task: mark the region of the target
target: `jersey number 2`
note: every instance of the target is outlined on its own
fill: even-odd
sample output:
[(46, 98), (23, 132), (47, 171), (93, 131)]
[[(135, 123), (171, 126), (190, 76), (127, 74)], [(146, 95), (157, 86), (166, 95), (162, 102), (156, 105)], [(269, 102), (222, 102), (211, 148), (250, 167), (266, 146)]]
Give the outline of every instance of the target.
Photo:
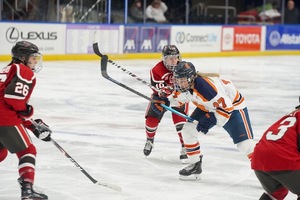
[(29, 86), (20, 82), (17, 82), (16, 84), (15, 91), (16, 93), (21, 94), (26, 97), (28, 94), (29, 90)]
[(268, 131), (266, 135), (266, 139), (269, 140), (270, 140), (274, 141), (282, 138), (286, 132), (286, 130), (290, 127), (291, 127), (295, 124), (296, 120), (296, 118), (294, 117), (289, 117), (287, 118), (281, 122), (279, 127), (278, 128), (278, 133), (276, 134), (271, 131)]

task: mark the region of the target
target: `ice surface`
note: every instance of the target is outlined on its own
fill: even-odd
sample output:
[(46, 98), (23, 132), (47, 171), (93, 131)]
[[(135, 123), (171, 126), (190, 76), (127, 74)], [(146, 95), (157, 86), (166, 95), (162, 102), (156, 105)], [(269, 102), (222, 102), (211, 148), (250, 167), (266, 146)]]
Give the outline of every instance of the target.
[[(170, 113), (166, 113), (157, 131), (154, 149), (150, 156), (146, 158), (143, 154), (143, 148), (145, 143), (144, 120), (144, 112), (149, 101), (103, 78), (100, 71), (100, 61), (57, 61), (55, 62), (44, 62), (44, 68), (37, 76), (37, 85), (30, 102), (35, 108), (35, 118), (42, 118), (53, 130), (53, 137), (92, 177), (100, 182), (114, 184), (122, 187), (123, 191), (119, 192), (94, 184), (67, 158), (51, 143), (41, 141), (32, 136), (38, 152), (37, 159), (35, 186), (44, 191), (51, 200), (89, 200), (93, 199), (112, 200), (200, 200), (244, 200), (259, 199), (263, 190), (250, 167), (250, 163), (244, 155), (238, 152), (227, 133), (222, 128), (214, 127), (207, 135), (199, 134), (199, 138), (204, 156), (203, 161), (203, 173), (200, 181), (181, 181), (178, 177), (178, 171), (185, 166), (179, 161), (180, 144), (172, 122)], [(246, 98), (255, 138), (259, 139), (266, 128), (284, 114), (290, 112), (298, 103), (298, 97), (300, 93), (300, 56), (266, 56), (264, 57), (234, 57), (186, 59), (194, 64), (198, 71), (220, 73), (223, 78), (231, 79), (236, 86)], [(10, 154), (0, 165), (0, 200), (11, 200), (20, 199), (20, 189), (16, 181), (18, 177), (17, 168), (18, 161), (15, 155)], [(144, 80), (149, 81), (149, 70), (158, 60), (116, 60), (118, 64), (137, 75)], [(111, 77), (148, 96), (151, 92), (149, 87), (110, 64), (107, 69)], [(296, 199), (295, 195), (289, 194), (287, 200)], [(2, 67), (8, 63), (0, 63)]]

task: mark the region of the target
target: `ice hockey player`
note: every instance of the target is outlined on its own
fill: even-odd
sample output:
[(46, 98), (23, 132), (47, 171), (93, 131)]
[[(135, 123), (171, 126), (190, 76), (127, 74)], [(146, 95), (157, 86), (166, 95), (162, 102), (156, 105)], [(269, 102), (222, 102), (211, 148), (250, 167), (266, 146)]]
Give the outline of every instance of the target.
[(174, 69), (175, 85), (178, 87), (178, 91), (176, 91), (166, 99), (162, 99), (168, 105), (179, 105), (191, 101), (196, 107), (190, 117), (198, 121), (197, 125), (189, 122), (184, 125), (182, 132), (185, 146), (190, 163), (188, 166), (179, 171), (180, 179), (185, 180), (195, 180), (199, 179), (202, 172), (202, 155), (200, 149), (200, 144), (197, 136), (199, 131), (205, 134), (214, 126), (217, 125), (223, 127), (228, 133), (232, 139), (234, 144), (236, 144), (239, 151), (247, 155), (250, 160), (255, 144), (253, 140), (253, 135), (247, 108), (244, 101), (244, 98), (238, 90), (234, 86), (231, 81), (222, 79), (216, 74), (207, 74), (196, 72), (195, 66), (190, 62), (180, 61)]
[(251, 166), (265, 191), (260, 198), (260, 200), (271, 200), (275, 199), (282, 200), (286, 197), (289, 191), (299, 196), (297, 200), (300, 200), (300, 104), (294, 111), (282, 117), (267, 129), (254, 149), (251, 162)]
[[(162, 60), (155, 65), (150, 71), (150, 75), (151, 85), (158, 89), (153, 91), (151, 98), (158, 99), (168, 97), (172, 93), (174, 85), (173, 78), (173, 72), (174, 68), (181, 59), (180, 53), (178, 49), (175, 45), (165, 45), (162, 50)], [(156, 104), (150, 102), (146, 109), (145, 120), (146, 143), (143, 151), (145, 156), (149, 156), (153, 148), (154, 140), (158, 126), (160, 122), (163, 117), (166, 110), (164, 108), (158, 109), (156, 108)], [(186, 119), (177, 115), (173, 113), (172, 117), (179, 139), (181, 146), (180, 156), (180, 160), (184, 163), (186, 162), (187, 158), (186, 152), (184, 147), (184, 143), (181, 132), (183, 126), (186, 121)], [(182, 113), (187, 114), (188, 110), (188, 103), (173, 107), (176, 110)]]
[(37, 138), (46, 141), (51, 141), (51, 131), (49, 128), (41, 119), (31, 120), (34, 112), (33, 106), (28, 103), (36, 82), (35, 74), (33, 73), (40, 70), (42, 66), (42, 57), (37, 46), (27, 41), (19, 41), (13, 46), (11, 51), (12, 55), (12, 60), (0, 73), (0, 157), (0, 162), (4, 160), (9, 152), (17, 155), (19, 162), (18, 166), (19, 172), (19, 176), (18, 181), (21, 188), (21, 200), (35, 200), (48, 199), (48, 197), (44, 194), (34, 191), (32, 187), (34, 183), (35, 175), (36, 149), (26, 129), (26, 128), (32, 131)]

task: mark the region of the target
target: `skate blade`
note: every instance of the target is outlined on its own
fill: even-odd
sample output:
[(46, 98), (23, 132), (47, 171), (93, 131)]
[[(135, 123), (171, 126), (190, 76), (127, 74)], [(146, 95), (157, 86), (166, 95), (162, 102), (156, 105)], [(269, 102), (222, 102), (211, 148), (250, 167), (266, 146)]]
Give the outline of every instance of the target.
[(188, 181), (197, 181), (201, 179), (201, 178), (200, 174), (193, 174), (189, 176), (186, 176), (180, 175), (179, 179), (181, 180)]

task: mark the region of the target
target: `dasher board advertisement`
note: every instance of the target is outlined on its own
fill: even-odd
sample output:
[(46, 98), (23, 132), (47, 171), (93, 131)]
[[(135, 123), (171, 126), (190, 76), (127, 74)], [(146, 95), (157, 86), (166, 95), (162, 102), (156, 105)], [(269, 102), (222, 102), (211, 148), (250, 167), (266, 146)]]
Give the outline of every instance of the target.
[(55, 24), (33, 23), (9, 23), (3, 22), (5, 23), (0, 23), (0, 44), (1, 42), (0, 54), (5, 55), (10, 54), (11, 48), (16, 42), (24, 40), (33, 43), (39, 47), (41, 54), (65, 54), (65, 24)]
[(202, 52), (220, 52), (221, 30), (221, 26), (172, 26), (171, 37), (171, 43), (175, 45), (179, 48), (181, 52), (185, 53)]
[(138, 53), (136, 52), (146, 53), (161, 52), (163, 46), (170, 44), (170, 37), (171, 27), (169, 26), (155, 26), (151, 25), (141, 26), (135, 25), (137, 26), (125, 26), (124, 31), (124, 42), (123, 49), (124, 53)]
[(123, 30), (122, 26), (116, 25), (100, 25), (78, 24), (68, 24), (66, 32), (67, 32), (66, 43), (66, 54), (94, 54), (92, 46), (93, 42), (98, 42), (100, 51), (105, 54), (110, 53), (115, 54), (122, 53), (121, 44), (123, 40), (122, 34)]
[(221, 47), (222, 51), (259, 51), (261, 50), (262, 38), (262, 28), (259, 26), (231, 26), (225, 27), (222, 27), (222, 45)]
[(267, 26), (266, 37), (266, 50), (300, 50), (300, 30), (298, 25), (280, 25), (278, 26)]

